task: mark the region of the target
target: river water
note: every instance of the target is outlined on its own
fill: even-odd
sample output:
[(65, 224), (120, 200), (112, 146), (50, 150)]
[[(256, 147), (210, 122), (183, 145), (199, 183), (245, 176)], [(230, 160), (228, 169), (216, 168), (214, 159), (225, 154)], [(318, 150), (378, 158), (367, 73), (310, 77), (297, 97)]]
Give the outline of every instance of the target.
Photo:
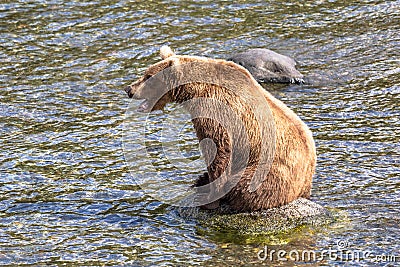
[[(16, 1), (2, 0), (0, 7), (0, 265), (53, 265), (210, 266), (292, 266), (297, 263), (289, 257), (289, 251), (311, 250), (321, 254), (325, 250), (338, 249), (371, 253), (359, 261), (340, 255), (314, 260), (312, 266), (393, 266), (400, 261), (400, 147), (400, 74), (400, 1), (291, 1), (240, 1), (234, 4), (227, 1), (58, 1)], [(279, 237), (263, 238), (237, 238), (234, 233), (222, 233), (201, 228), (197, 221), (177, 216), (172, 207), (149, 195), (135, 181), (136, 169), (128, 168), (123, 151), (124, 116), (130, 102), (123, 89), (141, 74), (146, 67), (158, 60), (158, 48), (167, 43), (181, 54), (226, 58), (232, 53), (255, 47), (265, 47), (293, 57), (299, 62), (298, 68), (310, 82), (305, 85), (268, 85), (264, 87), (295, 111), (311, 128), (317, 145), (318, 163), (312, 191), (312, 200), (342, 215), (339, 223), (319, 228), (306, 228)], [(164, 141), (187, 152), (175, 155), (177, 164), (189, 158), (196, 162), (199, 158), (196, 137), (182, 117), (182, 128), (178, 136), (164, 135)], [(162, 161), (158, 161), (157, 169), (180, 178), (181, 184), (192, 182), (195, 176), (203, 172), (204, 165), (196, 163), (185, 169), (162, 165)], [(263, 258), (266, 250), (283, 250), (287, 252), (282, 259)], [(143, 175), (141, 167), (149, 164), (153, 157), (137, 158), (137, 173)], [(138, 119), (137, 131), (133, 130), (132, 135), (138, 134), (141, 123)]]

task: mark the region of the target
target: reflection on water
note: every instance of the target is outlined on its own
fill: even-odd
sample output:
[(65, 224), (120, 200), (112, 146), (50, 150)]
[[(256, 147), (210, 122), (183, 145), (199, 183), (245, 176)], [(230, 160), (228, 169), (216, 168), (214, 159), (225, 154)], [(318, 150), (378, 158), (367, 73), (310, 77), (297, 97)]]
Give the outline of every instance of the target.
[[(249, 1), (245, 3), (166, 1), (86, 1), (65, 3), (60, 1), (6, 1), (0, 3), (0, 170), (0, 265), (60, 263), (82, 265), (154, 264), (163, 265), (269, 265), (268, 261), (259, 262), (257, 255), (263, 244), (219, 237), (217, 233), (201, 234), (193, 221), (176, 216), (172, 208), (151, 198), (135, 182), (135, 173), (129, 173), (125, 163), (122, 148), (122, 135), (124, 114), (129, 102), (122, 89), (149, 65), (157, 60), (159, 47), (167, 42), (179, 53), (224, 58), (233, 52), (255, 47), (266, 47), (298, 59), (300, 71), (309, 77), (310, 85), (266, 86), (300, 115), (313, 131), (318, 151), (318, 165), (313, 187), (313, 199), (327, 207), (346, 212), (348, 220), (332, 228), (302, 231), (288, 242), (285, 237), (274, 245), (275, 249), (305, 249), (322, 250), (335, 246), (339, 240), (347, 240), (349, 249), (370, 250), (377, 254), (399, 254), (400, 153), (399, 102), (400, 98), (399, 59), (400, 1), (318, 1), (314, 3)], [(198, 161), (196, 138), (183, 121), (180, 139), (165, 140), (180, 148), (182, 160), (191, 157)], [(191, 169), (183, 169), (175, 172), (184, 184), (203, 171), (201, 164)], [(138, 168), (148, 163), (149, 158), (138, 158)], [(365, 260), (362, 265), (384, 264)], [(335, 263), (328, 260), (315, 265), (330, 265)], [(292, 262), (281, 262), (281, 265), (292, 266)]]

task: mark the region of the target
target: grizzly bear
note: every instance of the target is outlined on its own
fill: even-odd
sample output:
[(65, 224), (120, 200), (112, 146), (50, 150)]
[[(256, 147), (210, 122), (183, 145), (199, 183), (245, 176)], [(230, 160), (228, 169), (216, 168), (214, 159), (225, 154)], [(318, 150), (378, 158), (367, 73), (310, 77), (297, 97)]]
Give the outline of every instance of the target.
[(137, 110), (144, 112), (150, 112), (163, 109), (168, 102), (180, 103), (190, 115), (208, 171), (200, 176), (195, 185), (199, 206), (208, 209), (215, 209), (221, 205), (228, 206), (231, 211), (236, 212), (258, 211), (285, 205), (299, 198), (309, 198), (316, 164), (316, 153), (312, 134), (306, 125), (292, 110), (261, 87), (247, 70), (234, 62), (203, 57), (177, 55), (168, 47), (164, 46), (160, 50), (162, 61), (151, 65), (145, 72), (143, 76), (131, 84), (126, 90), (129, 97), (144, 100)]

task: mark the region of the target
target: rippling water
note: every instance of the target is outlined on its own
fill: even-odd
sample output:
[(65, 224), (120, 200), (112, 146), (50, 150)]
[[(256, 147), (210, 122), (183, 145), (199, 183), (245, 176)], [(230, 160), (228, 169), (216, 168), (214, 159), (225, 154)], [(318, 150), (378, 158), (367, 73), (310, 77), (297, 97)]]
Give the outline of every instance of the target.
[[(350, 250), (369, 250), (378, 255), (396, 255), (400, 262), (399, 224), (400, 184), (399, 142), (400, 138), (400, 60), (400, 1), (324, 1), (308, 2), (247, 1), (234, 4), (223, 1), (160, 1), (11, 1), (5, 0), (0, 3), (0, 189), (0, 265), (25, 264), (29, 265), (60, 264), (91, 265), (192, 265), (209, 266), (270, 265), (268, 260), (260, 261), (256, 255), (266, 244), (277, 250), (325, 250), (341, 242)], [(158, 48), (167, 42), (181, 54), (226, 58), (230, 53), (256, 47), (266, 47), (297, 59), (300, 71), (308, 77), (310, 85), (266, 86), (269, 90), (299, 114), (312, 130), (317, 144), (318, 164), (313, 186), (313, 200), (327, 207), (348, 214), (343, 222), (328, 228), (301, 231), (288, 242), (278, 240), (275, 244), (237, 239), (229, 235), (199, 231), (196, 222), (175, 215), (172, 208), (147, 195), (145, 190), (135, 183), (135, 172), (130, 173), (124, 160), (122, 141), (124, 115), (129, 102), (122, 88), (139, 76), (148, 65), (158, 60)], [(167, 137), (164, 141), (183, 150), (181, 159), (200, 160), (194, 135), (183, 117), (179, 140)], [(191, 168), (174, 171), (182, 183), (188, 183), (205, 168), (195, 164)], [(366, 259), (361, 262), (349, 261), (348, 265), (392, 266), (396, 263)], [(173, 176), (174, 168), (158, 160), (155, 166)], [(345, 263), (344, 259), (326, 260), (313, 263), (322, 266)], [(137, 158), (137, 170), (149, 163), (150, 158)], [(273, 265), (293, 266), (292, 261), (280, 261)], [(157, 144), (154, 140), (153, 159), (158, 159)]]

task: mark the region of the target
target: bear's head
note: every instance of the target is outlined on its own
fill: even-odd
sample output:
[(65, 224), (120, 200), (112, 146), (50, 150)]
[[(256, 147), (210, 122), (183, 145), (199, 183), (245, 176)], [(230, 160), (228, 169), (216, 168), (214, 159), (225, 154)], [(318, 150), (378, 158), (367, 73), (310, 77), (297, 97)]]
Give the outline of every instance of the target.
[[(236, 87), (240, 83), (237, 72), (239, 71), (244, 78), (242, 80), (252, 79), (251, 74), (245, 69), (232, 62), (221, 60), (216, 60), (203, 57), (177, 55), (167, 46), (163, 46), (160, 50), (161, 61), (152, 65), (145, 71), (144, 75), (130, 85), (125, 90), (130, 98), (137, 99), (145, 99), (140, 105), (137, 111), (144, 112), (149, 112), (157, 110), (163, 110), (166, 104), (172, 102), (182, 102), (195, 97), (208, 97), (204, 86), (197, 86), (193, 89), (184, 88), (186, 85), (195, 83), (200, 84), (220, 84), (232, 87), (233, 80)], [(248, 83), (247, 80), (242, 83)]]
[(145, 71), (144, 75), (127, 87), (125, 90), (130, 98), (137, 99), (145, 99), (139, 106), (138, 111), (143, 112), (148, 112), (156, 110), (162, 110), (167, 103), (171, 102), (171, 97), (168, 91), (169, 90), (165, 90), (165, 85), (163, 84), (156, 85), (155, 82), (163, 80), (161, 79), (154, 79), (155, 76), (173, 65), (174, 59), (171, 57), (176, 56), (171, 49), (167, 46), (163, 46), (160, 50), (160, 54), (163, 60), (151, 66)]

